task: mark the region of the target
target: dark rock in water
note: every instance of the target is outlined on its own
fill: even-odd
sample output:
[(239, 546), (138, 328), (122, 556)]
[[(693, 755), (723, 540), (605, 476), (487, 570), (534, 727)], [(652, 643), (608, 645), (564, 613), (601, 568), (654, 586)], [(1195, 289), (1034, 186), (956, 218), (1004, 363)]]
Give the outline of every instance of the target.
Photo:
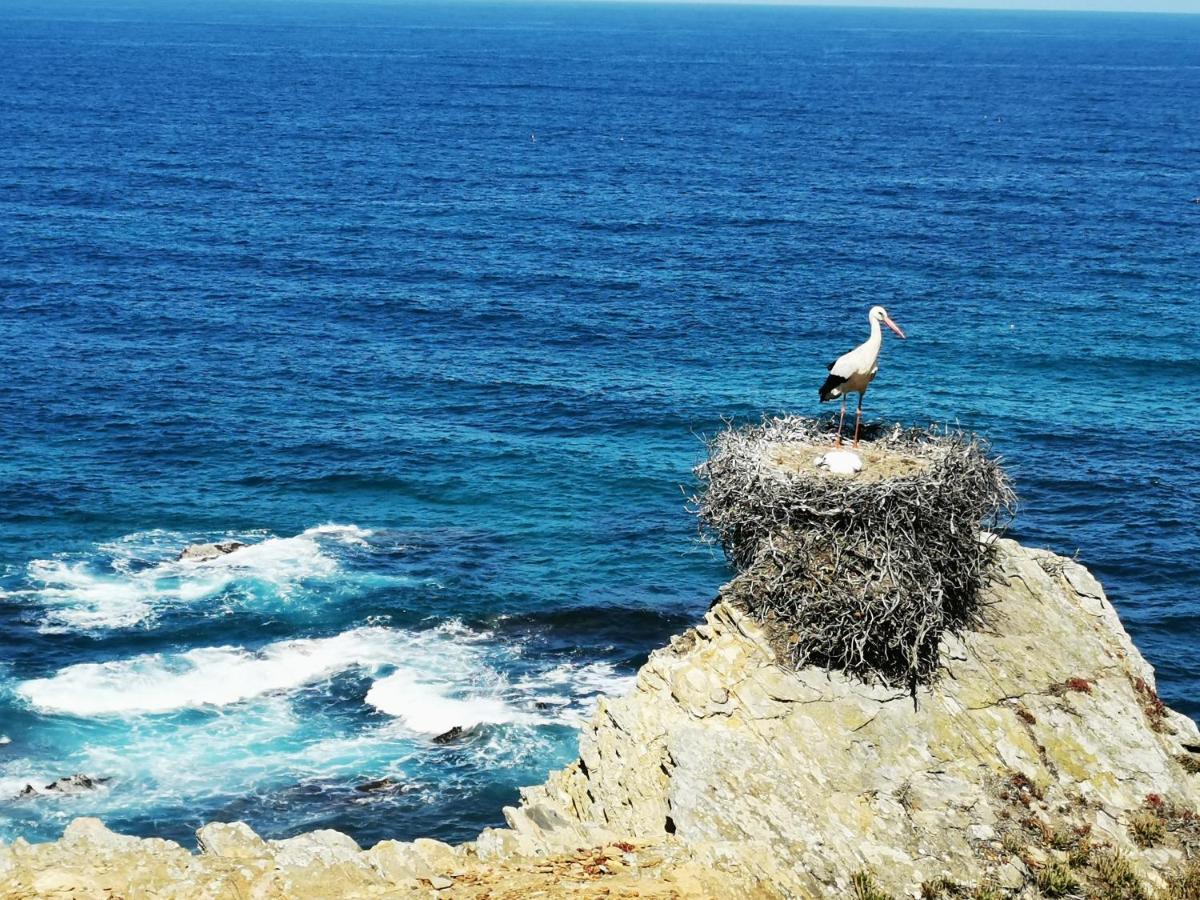
[(433, 738), (433, 742), (437, 744), (447, 744), (455, 741), (461, 738), (466, 734), (466, 730), (459, 726), (455, 726), (447, 731)]
[(110, 780), (109, 778), (94, 778), (84, 774), (78, 773), (71, 776), (59, 779), (47, 785), (44, 791), (63, 794), (72, 794), (81, 793), (95, 789)]
[(208, 561), (233, 552), (247, 545), (237, 541), (225, 541), (226, 542), (192, 544), (186, 547), (176, 559), (180, 561)]
[(355, 791), (366, 793), (406, 793), (416, 789), (411, 785), (390, 776), (360, 784), (355, 786)]
[(96, 789), (111, 780), (110, 778), (96, 778), (80, 773), (58, 779), (39, 790), (31, 784), (27, 784), (13, 799), (18, 799), (41, 796), (45, 794), (70, 795), (85, 793)]

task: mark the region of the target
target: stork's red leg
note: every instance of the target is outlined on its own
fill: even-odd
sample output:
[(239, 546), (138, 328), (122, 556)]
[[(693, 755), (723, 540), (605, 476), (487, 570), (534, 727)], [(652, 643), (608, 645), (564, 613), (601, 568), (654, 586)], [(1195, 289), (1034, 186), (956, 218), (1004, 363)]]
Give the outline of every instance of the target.
[(844, 421), (846, 401), (845, 394), (843, 397), (841, 408), (841, 414), (839, 420), (839, 425), (835, 447), (840, 448), (842, 447), (842, 433)]
[(856, 448), (859, 446), (859, 435), (861, 423), (862, 405), (862, 393), (860, 393), (856, 410), (856, 420), (855, 433), (853, 447)]

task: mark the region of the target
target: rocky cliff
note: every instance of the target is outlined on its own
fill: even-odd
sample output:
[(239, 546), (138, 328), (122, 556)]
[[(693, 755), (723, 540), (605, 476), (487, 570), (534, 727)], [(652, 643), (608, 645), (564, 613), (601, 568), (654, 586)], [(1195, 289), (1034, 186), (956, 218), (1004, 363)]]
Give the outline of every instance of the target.
[(1074, 562), (1002, 540), (995, 580), (986, 593), (987, 629), (943, 640), (941, 678), (916, 694), (869, 686), (816, 668), (783, 672), (759, 628), (720, 600), (700, 625), (651, 657), (630, 696), (605, 702), (580, 738), (580, 761), (526, 792), (520, 808), (506, 811), (512, 832), (483, 835), (477, 845), (528, 851), (594, 842), (615, 834), (642, 840), (672, 839), (709, 870), (727, 873), (745, 895), (804, 897), (846, 896), (855, 875), (897, 895), (914, 896), (938, 884), (1016, 892), (1031, 888), (1044, 870), (1059, 870), (1086, 891), (1096, 864), (1115, 857), (1127, 862), (1147, 888), (1161, 888), (1182, 871), (1196, 835), (1190, 812), (1200, 807), (1200, 739), (1194, 722), (1163, 707), (1155, 694), (1153, 672), (1130, 641), (1097, 581)]
[(580, 736), (580, 758), (504, 811), (509, 828), (488, 830), (466, 846), (385, 841), (366, 851), (335, 832), (319, 832), (283, 841), (265, 841), (239, 822), (201, 828), (198, 855), (165, 841), (116, 836), (94, 820), (76, 820), (56, 843), (0, 847), (0, 897), (270, 897), (447, 896), (872, 897), (1004, 896), (1199, 897), (1200, 873), (1188, 860), (1200, 847), (1200, 736), (1194, 723), (1158, 702), (1152, 670), (1134, 647), (1097, 581), (1073, 561), (1001, 540), (993, 579), (985, 593), (986, 627), (943, 639), (938, 678), (915, 692), (873, 686), (816, 668), (786, 671), (760, 627), (733, 607), (728, 585), (703, 622), (651, 656), (629, 696), (604, 701)]

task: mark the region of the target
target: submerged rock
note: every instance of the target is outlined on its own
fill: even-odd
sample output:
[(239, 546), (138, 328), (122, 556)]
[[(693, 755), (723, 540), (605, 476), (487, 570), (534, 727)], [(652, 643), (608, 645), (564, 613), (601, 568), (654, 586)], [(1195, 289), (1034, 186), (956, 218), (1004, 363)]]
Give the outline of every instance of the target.
[(95, 789), (112, 780), (106, 777), (94, 778), (85, 774), (78, 773), (52, 782), (45, 787), (46, 792), (65, 794), (74, 794), (87, 792)]
[(224, 542), (191, 544), (183, 549), (176, 560), (200, 562), (209, 561), (231, 553), (248, 545), (237, 541), (224, 541)]
[(389, 776), (379, 779), (365, 782), (355, 786), (356, 791), (364, 793), (406, 793), (416, 790), (414, 786), (393, 777)]
[(29, 784), (16, 795), (16, 799), (52, 794), (66, 795), (86, 793), (101, 787), (112, 779), (105, 777), (94, 777), (80, 773), (58, 779), (46, 785), (40, 790)]
[(432, 739), (435, 744), (448, 744), (457, 741), (466, 735), (467, 730), (459, 726), (454, 726), (443, 733), (436, 736)]

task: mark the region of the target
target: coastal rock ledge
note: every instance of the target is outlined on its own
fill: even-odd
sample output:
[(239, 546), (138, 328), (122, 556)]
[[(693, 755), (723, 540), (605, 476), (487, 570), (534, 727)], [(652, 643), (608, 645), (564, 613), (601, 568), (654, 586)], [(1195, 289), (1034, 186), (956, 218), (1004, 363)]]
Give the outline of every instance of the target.
[(32, 845), (20, 840), (0, 849), (0, 897), (364, 897), (368, 896), (553, 897), (1193, 897), (1200, 888), (1200, 872), (1189, 861), (1200, 849), (1200, 735), (1193, 721), (1162, 706), (1155, 692), (1153, 672), (1132, 643), (1096, 580), (1075, 562), (1002, 539), (992, 583), (986, 589), (986, 627), (942, 640), (940, 676), (915, 692), (874, 686), (816, 668), (783, 670), (765, 633), (728, 601), (735, 584), (725, 587), (703, 622), (652, 654), (627, 697), (604, 700), (580, 735), (580, 759), (522, 794), (520, 806), (504, 810), (509, 828), (490, 830), (456, 848), (435, 841), (385, 842), (363, 851), (347, 836), (325, 830), (282, 841), (265, 841), (240, 822), (202, 827), (197, 855), (167, 841), (116, 836), (94, 819), (78, 819), (55, 843)]

